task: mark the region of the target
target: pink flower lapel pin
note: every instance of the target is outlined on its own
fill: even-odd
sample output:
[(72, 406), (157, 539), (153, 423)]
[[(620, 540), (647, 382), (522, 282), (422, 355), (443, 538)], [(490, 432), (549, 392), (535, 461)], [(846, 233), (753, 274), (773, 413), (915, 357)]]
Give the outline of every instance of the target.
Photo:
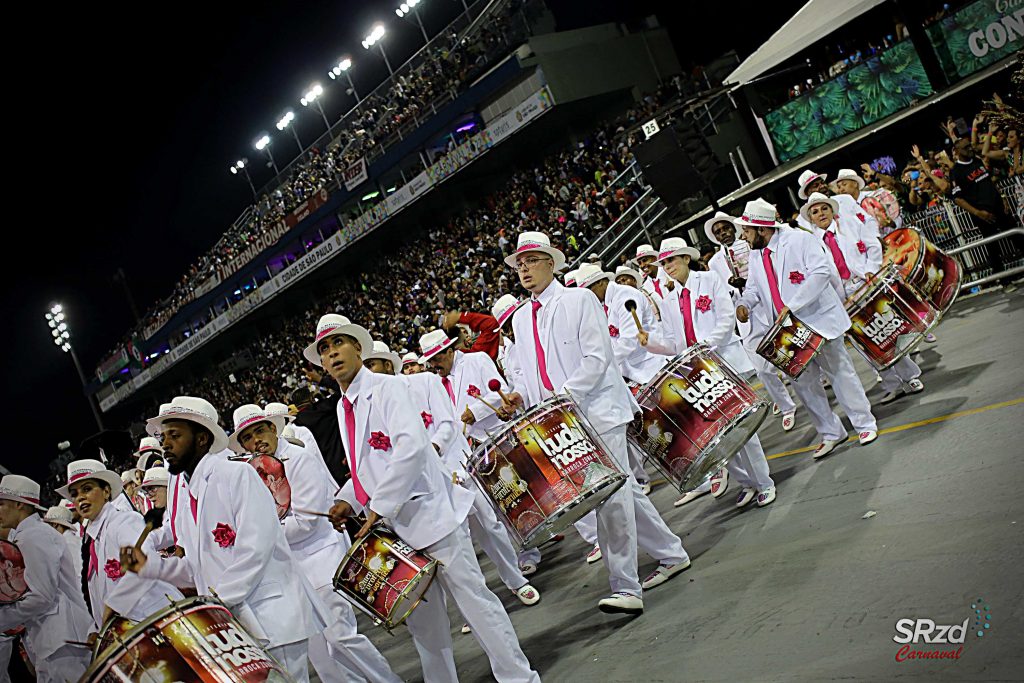
[(382, 432), (372, 432), (368, 443), (373, 449), (384, 451), (390, 450), (391, 446), (391, 441), (389, 437)]
[(789, 275), (790, 282), (793, 284), (800, 284), (805, 280), (805, 276), (799, 271), (792, 271)]
[(700, 295), (697, 299), (694, 305), (696, 310), (699, 312), (706, 312), (710, 310), (712, 302), (711, 298), (707, 295)]
[(864, 242), (862, 241), (858, 241), (856, 245), (859, 252), (859, 253), (863, 254), (867, 252), (867, 248)]
[(611, 337), (615, 338), (619, 337), (620, 333), (618, 328), (613, 325), (609, 325), (609, 333)]
[(118, 559), (109, 559), (104, 566), (104, 570), (108, 578), (114, 581), (116, 581), (125, 575), (125, 572)]
[(472, 397), (480, 397), (481, 393), (480, 389), (474, 385), (470, 385), (467, 390), (467, 394)]
[(865, 216), (863, 213), (857, 212), (859, 213), (856, 213), (857, 218), (862, 222), (866, 221)]
[(230, 525), (222, 523), (218, 523), (212, 533), (214, 539), (220, 547), (225, 548), (233, 546), (236, 539), (236, 532)]
[(425, 411), (421, 413), (421, 418), (423, 422), (424, 428), (429, 428), (433, 424), (434, 420), (431, 414)]

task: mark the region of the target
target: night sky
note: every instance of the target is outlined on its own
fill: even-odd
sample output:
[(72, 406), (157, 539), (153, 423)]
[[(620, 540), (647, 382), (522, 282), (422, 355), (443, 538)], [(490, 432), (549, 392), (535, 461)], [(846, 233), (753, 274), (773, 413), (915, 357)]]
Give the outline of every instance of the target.
[[(175, 3), (129, 12), (96, 3), (54, 7), (41, 4), (18, 6), (24, 18), (12, 26), (30, 46), (7, 58), (6, 193), (4, 231), (7, 241), (2, 310), (7, 319), (3, 358), (8, 437), (0, 461), (13, 471), (38, 477), (65, 438), (76, 444), (96, 430), (70, 359), (53, 345), (43, 315), (55, 301), (64, 304), (77, 350), (87, 376), (133, 322), (129, 301), (113, 273), (123, 267), (140, 313), (166, 294), (192, 261), (212, 245), (252, 198), (243, 177), (229, 175), (228, 168), (239, 156), (248, 156), (257, 187), (271, 176), (251, 146), (260, 132), (273, 133), (276, 160), (282, 167), (298, 152), (290, 133), (279, 134), (273, 124), (291, 107), (300, 138), (307, 144), (325, 131), (319, 113), (302, 107), (298, 100), (314, 80), (325, 87), (324, 106), (332, 121), (354, 104), (339, 83), (326, 78), (328, 69), (347, 53), (354, 61), (352, 76), (361, 95), (373, 89), (387, 73), (379, 54), (366, 52), (359, 43), (377, 20), (386, 24), (385, 50), (395, 68), (423, 44), (418, 26), (393, 14), (399, 0), (328, 3)], [(681, 64), (702, 63), (733, 47), (746, 57), (803, 4), (796, 1), (752, 5), (549, 0), (561, 30), (611, 21), (633, 21), (654, 13), (670, 30)], [(423, 0), (420, 13), (431, 36), (461, 12), (459, 0)]]

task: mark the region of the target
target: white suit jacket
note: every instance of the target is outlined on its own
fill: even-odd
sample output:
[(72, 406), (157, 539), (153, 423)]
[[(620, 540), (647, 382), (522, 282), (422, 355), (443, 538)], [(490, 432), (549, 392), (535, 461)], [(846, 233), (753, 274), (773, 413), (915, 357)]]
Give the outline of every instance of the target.
[[(456, 350), (449, 378), (456, 399), (455, 414), (459, 416), (461, 429), (461, 416), (468, 407), (475, 417), (476, 422), (468, 427), (466, 434), (479, 442), (486, 440), (490, 434), (501, 428), (503, 424), (494, 411), (478, 399), (469, 394), (474, 386), (480, 393), (480, 397), (492, 406), (499, 407), (502, 399), (499, 394), (489, 389), (490, 380), (496, 379), (500, 382), (502, 391), (507, 391), (507, 385), (490, 356), (481, 352), (472, 352), (464, 353)], [(442, 390), (447, 397), (447, 390), (442, 386)]]
[[(738, 300), (741, 292), (737, 289), (728, 284), (730, 278), (734, 276), (733, 269), (730, 265), (730, 260), (739, 272), (739, 277), (746, 278), (749, 272), (749, 259), (750, 251), (749, 246), (744, 240), (738, 240), (730, 247), (721, 246), (708, 262), (709, 270), (717, 274), (726, 285), (731, 297), (734, 301)], [(750, 322), (737, 322), (737, 328), (741, 338), (745, 339), (750, 336), (751, 328)], [(730, 256), (725, 255), (728, 249)]]
[[(566, 288), (557, 281), (553, 281), (536, 299), (543, 304), (537, 315), (539, 336), (545, 356), (547, 373), (555, 393), (571, 395), (599, 434), (629, 423), (639, 408), (628, 389), (616, 364), (607, 328), (608, 320), (596, 295), (588, 289)], [(522, 368), (522, 394), (528, 408), (554, 395), (542, 385), (534, 336), (532, 304), (528, 302), (513, 314), (513, 327), (516, 340), (516, 360)]]
[[(410, 398), (406, 383), (394, 376), (373, 374), (368, 370), (360, 369), (351, 385), (343, 393), (355, 406), (355, 445), (349, 442), (342, 400), (338, 404), (339, 426), (351, 469), (369, 498), (368, 507), (382, 517), (407, 544), (419, 550), (433, 544), (451, 533), (465, 520), (474, 501), (474, 495), (461, 487), (453, 486), (430, 442), (420, 412)], [(346, 501), (359, 513), (364, 509), (356, 498), (354, 484), (350, 477), (337, 496)]]
[(36, 658), (45, 659), (65, 645), (67, 640), (84, 641), (95, 627), (82, 597), (80, 575), (75, 574), (69, 548), (58, 532), (44, 523), (38, 515), (32, 514), (10, 532), (8, 540), (15, 544), (22, 553), (25, 564), (24, 579), (29, 588), (23, 599), (13, 604), (0, 606), (0, 632), (21, 626), (25, 627), (25, 648)]
[[(842, 336), (851, 324), (838, 290), (840, 286), (833, 261), (818, 237), (800, 230), (778, 229), (768, 243), (782, 301), (798, 318), (827, 339), (834, 339)], [(766, 315), (753, 318), (755, 322), (766, 319), (774, 321), (776, 317), (762, 257), (762, 250), (752, 250), (747, 285), (738, 302), (752, 310), (762, 307)], [(763, 329), (751, 334), (763, 334)]]
[[(877, 273), (881, 266), (883, 254), (880, 240), (877, 231), (873, 232), (866, 224), (862, 223), (858, 232), (854, 232), (850, 227), (839, 224), (834, 219), (827, 230), (836, 235), (836, 240), (847, 266), (850, 270), (852, 283), (847, 283), (856, 286), (865, 281), (868, 274)], [(814, 235), (824, 244), (826, 230), (815, 226)], [(833, 256), (826, 243), (825, 247), (830, 260)]]
[(666, 297), (663, 309), (663, 323), (660, 335), (648, 343), (652, 350), (674, 356), (684, 351), (687, 347), (681, 303), (683, 289), (690, 291), (690, 312), (696, 341), (705, 343), (721, 355), (726, 362), (740, 374), (751, 372), (753, 368), (735, 332), (735, 306), (730, 295), (730, 288), (715, 272), (691, 271), (684, 286), (678, 282), (672, 292)]
[(74, 576), (81, 577), (82, 561), (81, 551), (82, 539), (82, 533), (77, 529), (66, 529), (61, 535), (69, 549), (69, 553), (73, 564)]
[[(192, 581), (200, 594), (217, 596), (256, 640), (270, 648), (301, 641), (325, 629), (329, 620), (321, 603), (291, 553), (270, 492), (254, 468), (246, 463), (228, 460), (227, 450), (203, 456), (188, 482), (184, 475), (172, 475), (168, 489), (168, 509), (177, 543), (185, 549), (185, 558), (162, 558), (156, 553), (147, 553), (147, 562), (139, 576), (151, 578), (163, 578), (178, 585)], [(190, 494), (198, 500), (196, 518), (191, 513)]]
[[(636, 312), (644, 329), (650, 334), (656, 334), (661, 324), (657, 319), (649, 300), (643, 293), (632, 287), (609, 282), (607, 288), (603, 304), (606, 310), (613, 354), (621, 375), (628, 379), (644, 384), (651, 380), (665, 364), (667, 359), (640, 345), (636, 325), (632, 315), (625, 307), (627, 300), (636, 303)], [(666, 293), (669, 298), (672, 293)]]
[(423, 372), (412, 375), (397, 375), (408, 387), (414, 405), (419, 411), (430, 440), (441, 459), (446, 474), (457, 472), (461, 476), (465, 475), (465, 461), (470, 451), (469, 443), (461, 431), (463, 423), (456, 417), (455, 408), (439, 377), (431, 372)]

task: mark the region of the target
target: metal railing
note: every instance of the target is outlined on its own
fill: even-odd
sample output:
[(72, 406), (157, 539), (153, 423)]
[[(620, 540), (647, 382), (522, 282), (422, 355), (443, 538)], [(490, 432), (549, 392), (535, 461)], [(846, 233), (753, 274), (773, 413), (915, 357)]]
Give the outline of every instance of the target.
[[(1024, 238), (1024, 228), (1013, 228), (949, 250), (948, 255), (957, 255), (965, 251), (984, 245), (1005, 240), (1013, 237)], [(1013, 277), (1024, 273), (1024, 265), (1019, 265), (1014, 267), (1006, 268), (998, 273), (994, 273), (972, 280), (966, 284), (971, 287), (976, 287), (1003, 279)]]
[[(607, 258), (616, 259), (632, 244), (639, 235), (643, 235), (646, 239), (653, 241), (653, 236), (649, 228), (669, 209), (649, 187), (642, 195), (621, 214), (619, 218), (580, 251), (580, 255), (570, 264), (569, 269), (576, 269), (589, 254), (596, 254), (604, 262)], [(633, 230), (639, 225), (638, 231)]]

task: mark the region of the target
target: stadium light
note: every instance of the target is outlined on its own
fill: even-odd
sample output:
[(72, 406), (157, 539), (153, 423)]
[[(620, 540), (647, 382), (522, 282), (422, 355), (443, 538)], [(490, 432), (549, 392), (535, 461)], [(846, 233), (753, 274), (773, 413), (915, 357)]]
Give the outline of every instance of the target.
[(315, 103), (320, 112), (326, 127), (330, 132), (330, 124), (322, 107), (321, 102), (321, 96), (324, 92), (322, 86), (318, 83), (314, 83), (300, 100), (300, 102), (303, 106), (307, 107)]
[(290, 127), (299, 150), (300, 156), (304, 149), (294, 126), (290, 126), (295, 117), (294, 111), (288, 110), (276, 124), (277, 130), (282, 131)]
[(399, 18), (407, 17), (412, 14), (420, 28), (425, 41), (425, 42), (429, 42), (429, 37), (420, 18), (419, 14), (416, 8), (421, 0), (406, 0), (395, 10), (396, 14)]
[(369, 50), (372, 46), (377, 45), (383, 57), (390, 75), (395, 75), (383, 47), (382, 40), (386, 32), (383, 24), (378, 23), (373, 28), (368, 36), (362, 41), (362, 45), (365, 49)]
[(351, 58), (345, 57), (327, 73), (333, 81), (343, 74), (348, 82), (350, 90), (356, 99), (358, 105), (361, 99), (355, 88), (350, 75), (348, 72), (352, 66)]
[(248, 159), (243, 157), (237, 161), (229, 169), (231, 173), (236, 175), (240, 172), (243, 174), (247, 181), (253, 194), (254, 200), (257, 199), (257, 194), (250, 175), (247, 170)]
[(254, 143), (255, 150), (264, 151), (267, 155), (270, 161), (271, 165), (274, 169), (276, 174), (280, 174), (280, 173), (273, 156), (270, 148), (271, 138), (266, 134), (262, 134)]
[[(65, 353), (70, 355), (79, 377), (83, 390), (87, 385), (87, 381), (78, 358), (70, 342), (71, 333), (61, 304), (54, 304), (45, 315), (55, 346)], [(97, 405), (90, 396), (86, 396), (96, 422), (100, 430), (104, 429)]]

